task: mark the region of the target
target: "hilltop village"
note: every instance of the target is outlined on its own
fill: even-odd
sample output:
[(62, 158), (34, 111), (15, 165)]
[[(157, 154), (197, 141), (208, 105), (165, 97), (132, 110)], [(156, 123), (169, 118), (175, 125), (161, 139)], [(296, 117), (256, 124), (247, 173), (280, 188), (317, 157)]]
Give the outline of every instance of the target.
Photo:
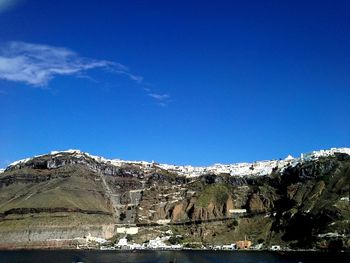
[(286, 159), (224, 165), (218, 164), (206, 167), (180, 166), (140, 161), (123, 161), (95, 156), (76, 150), (54, 152), (21, 160), (13, 163), (0, 173), (0, 249), (25, 248), (151, 249), (223, 249), (227, 250), (244, 249), (263, 249), (280, 250), (344, 248), (350, 247), (349, 218), (350, 148), (333, 148), (329, 150), (314, 151), (296, 158), (289, 155)]

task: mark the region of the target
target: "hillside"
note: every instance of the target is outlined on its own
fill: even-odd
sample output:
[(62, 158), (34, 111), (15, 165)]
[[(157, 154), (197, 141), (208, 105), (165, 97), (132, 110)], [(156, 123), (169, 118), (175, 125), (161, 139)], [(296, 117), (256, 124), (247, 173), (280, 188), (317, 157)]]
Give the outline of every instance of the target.
[(350, 247), (350, 207), (349, 203), (350, 183), (350, 150), (345, 148), (317, 152), (297, 158), (230, 165), (216, 165), (209, 167), (178, 166), (144, 162), (109, 160), (77, 151), (56, 152), (31, 158), (13, 163), (0, 174), (0, 247), (7, 248), (21, 247), (74, 246), (89, 234), (96, 237), (115, 239), (122, 236), (117, 229), (123, 226), (138, 226), (138, 232), (131, 238), (137, 242), (142, 243), (169, 230), (175, 235), (182, 236), (173, 242), (192, 244), (228, 244), (247, 238), (255, 245), (260, 243), (265, 247), (275, 244), (293, 248), (324, 248), (334, 241), (341, 242), (343, 247)]

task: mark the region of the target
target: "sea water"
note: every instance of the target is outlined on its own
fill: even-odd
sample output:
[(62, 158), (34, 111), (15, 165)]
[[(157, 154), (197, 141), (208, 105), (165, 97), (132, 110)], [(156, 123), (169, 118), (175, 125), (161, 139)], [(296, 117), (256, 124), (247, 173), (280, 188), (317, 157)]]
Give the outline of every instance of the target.
[(93, 251), (71, 250), (42, 251), (36, 250), (28, 250), (26, 251), (0, 251), (0, 263), (49, 263), (75, 263), (79, 262), (90, 263), (127, 263), (131, 262), (144, 263), (153, 263), (151, 262), (167, 263), (171, 262), (175, 263), (350, 263), (350, 253), (302, 252), (270, 252), (266, 251), (262, 252), (246, 251), (154, 251)]

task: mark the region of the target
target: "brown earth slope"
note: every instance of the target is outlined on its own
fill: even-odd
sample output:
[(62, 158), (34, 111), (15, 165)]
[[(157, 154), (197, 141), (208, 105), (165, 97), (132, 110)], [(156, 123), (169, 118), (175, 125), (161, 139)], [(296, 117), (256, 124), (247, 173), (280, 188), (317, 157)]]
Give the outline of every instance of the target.
[[(209, 174), (193, 178), (187, 178), (165, 170), (154, 165), (146, 169), (139, 165), (127, 163), (119, 167), (91, 158), (87, 155), (77, 155), (70, 153), (62, 153), (41, 156), (24, 163), (9, 167), (5, 172), (0, 174), (0, 244), (4, 247), (39, 244), (43, 246), (58, 240), (73, 240), (90, 234), (97, 237), (110, 238), (115, 234), (115, 223), (141, 226), (139, 235), (134, 237), (138, 241), (145, 241), (154, 230), (150, 226), (157, 224), (167, 224), (162, 228), (184, 236), (180, 242), (199, 242), (205, 244), (228, 244), (247, 237), (255, 243), (262, 243), (266, 246), (273, 244), (301, 248), (321, 247), (335, 239), (340, 241), (344, 247), (349, 246), (350, 220), (349, 190), (350, 180), (350, 156), (343, 154), (301, 162), (295, 166), (290, 166), (282, 170), (276, 169), (270, 175), (261, 177), (233, 177), (226, 174), (217, 175)], [(236, 214), (234, 209), (247, 209), (245, 214)]]

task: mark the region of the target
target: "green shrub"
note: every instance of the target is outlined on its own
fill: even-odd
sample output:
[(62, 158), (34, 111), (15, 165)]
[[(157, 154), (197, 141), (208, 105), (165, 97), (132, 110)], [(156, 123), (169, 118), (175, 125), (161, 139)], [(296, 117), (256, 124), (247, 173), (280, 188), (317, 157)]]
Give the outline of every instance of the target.
[(199, 196), (198, 201), (199, 206), (203, 207), (207, 207), (211, 201), (217, 204), (222, 204), (226, 202), (229, 196), (229, 191), (227, 187), (223, 184), (213, 184), (211, 185), (207, 185)]
[(122, 221), (126, 218), (126, 214), (123, 212), (122, 212), (119, 217), (119, 220)]
[(171, 236), (168, 241), (170, 241), (168, 242), (172, 245), (181, 244), (183, 239), (183, 237), (181, 236)]

